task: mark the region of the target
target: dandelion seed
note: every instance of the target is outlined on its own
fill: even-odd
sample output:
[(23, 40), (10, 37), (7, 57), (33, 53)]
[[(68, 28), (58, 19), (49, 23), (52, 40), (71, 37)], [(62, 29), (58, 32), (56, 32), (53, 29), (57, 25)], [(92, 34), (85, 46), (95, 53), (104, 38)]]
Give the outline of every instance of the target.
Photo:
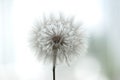
[[(83, 31), (82, 30), (80, 26), (82, 25), (78, 25), (74, 23), (73, 18), (69, 19), (70, 18), (63, 18), (65, 17), (61, 16), (61, 14), (59, 18), (53, 17), (55, 16), (50, 16), (50, 17), (46, 19), (45, 17), (44, 20), (45, 21), (37, 22), (37, 24), (32, 31), (31, 37), (31, 41), (30, 42), (32, 47), (36, 52), (36, 56), (37, 54), (38, 59), (44, 59), (44, 60), (53, 62), (53, 67), (55, 67), (55, 66), (57, 62), (61, 62), (65, 61), (68, 62), (73, 57), (80, 54), (84, 51), (86, 50), (85, 36)], [(55, 68), (53, 68), (54, 71)]]

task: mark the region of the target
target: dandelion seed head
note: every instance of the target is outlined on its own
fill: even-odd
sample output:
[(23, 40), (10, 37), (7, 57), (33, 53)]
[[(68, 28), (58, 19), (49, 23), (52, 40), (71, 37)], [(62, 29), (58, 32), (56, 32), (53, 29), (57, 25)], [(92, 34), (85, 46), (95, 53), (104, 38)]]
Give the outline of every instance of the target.
[[(39, 22), (38, 21), (34, 27), (33, 27), (31, 35), (30, 42), (32, 49), (35, 50), (35, 53), (38, 58), (39, 59), (43, 59), (48, 61), (52, 61), (53, 60), (53, 56), (56, 55), (57, 62), (61, 62), (65, 61), (67, 62), (73, 58), (73, 56), (75, 56), (83, 53), (86, 49), (87, 48), (86, 43), (86, 38), (84, 32), (83, 30), (82, 32), (81, 25), (75, 24), (73, 18), (66, 18), (62, 16), (58, 16), (60, 17), (58, 18), (51, 16), (49, 18), (45, 18)], [(54, 53), (54, 50), (57, 50), (57, 53)]]

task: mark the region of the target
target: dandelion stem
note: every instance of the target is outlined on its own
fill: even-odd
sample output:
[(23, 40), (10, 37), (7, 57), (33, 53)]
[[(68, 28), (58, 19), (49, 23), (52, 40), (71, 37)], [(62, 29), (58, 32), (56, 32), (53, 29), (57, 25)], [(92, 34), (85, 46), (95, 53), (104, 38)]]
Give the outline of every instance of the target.
[(55, 80), (55, 66), (53, 66), (53, 80)]
[(54, 55), (53, 64), (53, 80), (55, 80), (55, 74), (56, 62), (56, 55)]
[(54, 53), (53, 58), (53, 80), (55, 80), (55, 74), (56, 62), (57, 50), (58, 49), (53, 49)]

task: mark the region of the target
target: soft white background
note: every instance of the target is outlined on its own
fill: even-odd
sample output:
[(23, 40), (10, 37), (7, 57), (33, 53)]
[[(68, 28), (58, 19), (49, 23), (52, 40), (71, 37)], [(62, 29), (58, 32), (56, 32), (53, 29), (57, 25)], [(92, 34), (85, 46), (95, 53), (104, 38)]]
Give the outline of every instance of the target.
[[(75, 20), (78, 21), (82, 22), (84, 27), (86, 30), (89, 36), (100, 36), (106, 34), (108, 37), (107, 46), (110, 46), (110, 50), (115, 54), (109, 54), (113, 56), (113, 60), (115, 63), (115, 65), (118, 69), (120, 66), (119, 60), (120, 54), (120, 49), (119, 51), (120, 45), (120, 26), (120, 22), (119, 24), (120, 18), (120, 1), (118, 0), (0, 0), (0, 80), (52, 80), (52, 66), (48, 64), (45, 64), (41, 62), (37, 61), (30, 49), (28, 40), (30, 35), (29, 34), (31, 28), (34, 24), (35, 20), (41, 18), (44, 14), (48, 15), (52, 13), (56, 15), (59, 13), (63, 13), (66, 16), (75, 16)], [(68, 65), (64, 64), (57, 65), (56, 74), (56, 80), (109, 80), (109, 79), (103, 71), (102, 65), (100, 63), (97, 59), (91, 56), (85, 55), (87, 56), (82, 56), (81, 58), (76, 60), (71, 63), (71, 66), (66, 66)], [(117, 77), (116, 80), (119, 80), (119, 72), (116, 77)]]

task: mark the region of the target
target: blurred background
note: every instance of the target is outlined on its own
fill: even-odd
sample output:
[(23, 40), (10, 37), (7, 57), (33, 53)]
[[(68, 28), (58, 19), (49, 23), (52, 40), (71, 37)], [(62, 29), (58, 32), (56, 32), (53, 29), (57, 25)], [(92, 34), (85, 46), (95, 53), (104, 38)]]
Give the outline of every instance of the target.
[(120, 21), (120, 0), (0, 0), (0, 80), (52, 80), (52, 65), (48, 64), (45, 64), (41, 61), (37, 61), (30, 48), (28, 40), (30, 35), (29, 34), (31, 28), (34, 24), (35, 20), (41, 18), (45, 13), (45, 15), (49, 15), (50, 13), (57, 14), (60, 12), (69, 17), (70, 15), (75, 16), (75, 20), (78, 21), (82, 22), (85, 29), (89, 37), (88, 40), (89, 45), (88, 52), (85, 56), (82, 56), (71, 63), (71, 65), (69, 66), (65, 64), (61, 64), (57, 65), (56, 72), (56, 80), (120, 80), (120, 48)]

